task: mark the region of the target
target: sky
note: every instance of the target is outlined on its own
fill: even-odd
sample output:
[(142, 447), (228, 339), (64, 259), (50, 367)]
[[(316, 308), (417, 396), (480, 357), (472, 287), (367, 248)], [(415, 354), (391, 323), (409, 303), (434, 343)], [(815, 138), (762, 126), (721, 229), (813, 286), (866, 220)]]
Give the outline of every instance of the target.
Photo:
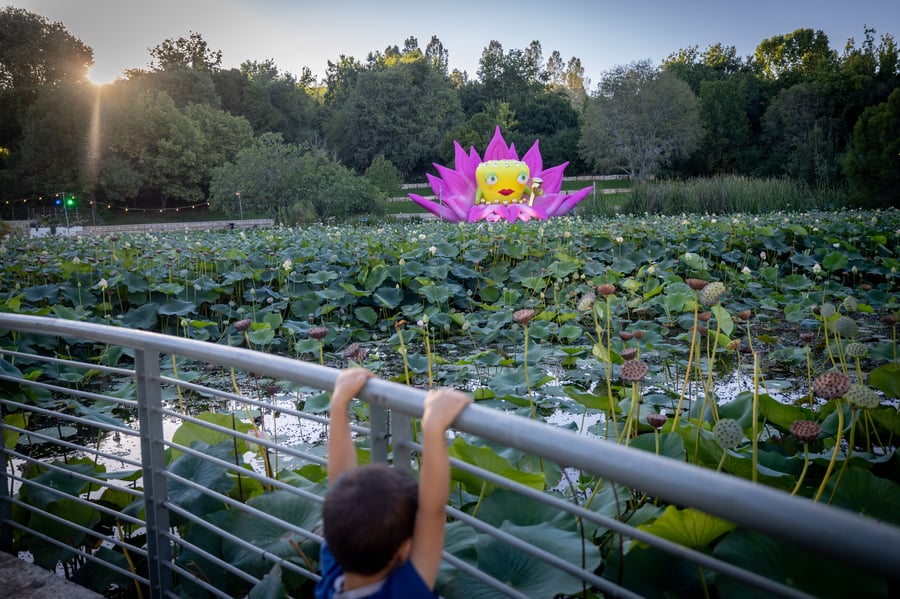
[(449, 53), (449, 66), (476, 76), (479, 58), (491, 39), (500, 42), (504, 50), (524, 49), (534, 40), (540, 40), (544, 61), (557, 49), (565, 63), (572, 57), (579, 58), (592, 89), (608, 69), (648, 58), (657, 65), (671, 53), (696, 44), (701, 51), (716, 43), (735, 47), (739, 56), (750, 56), (762, 40), (806, 28), (825, 31), (834, 50), (842, 51), (849, 37), (861, 44), (866, 26), (900, 40), (900, 8), (896, 0), (714, 0), (559, 0), (504, 2), (485, 0), (227, 0), (0, 0), (0, 5), (22, 8), (64, 25), (69, 32), (94, 50), (95, 65), (89, 76), (96, 82), (111, 81), (129, 68), (146, 68), (150, 59), (149, 49), (166, 40), (200, 33), (211, 50), (222, 50), (222, 68), (238, 68), (242, 62), (273, 59), (280, 71), (299, 75), (305, 66), (321, 81), (329, 61), (336, 62), (342, 54), (364, 62), (368, 53), (396, 45), (402, 47), (407, 37), (416, 37), (422, 51), (435, 34)]

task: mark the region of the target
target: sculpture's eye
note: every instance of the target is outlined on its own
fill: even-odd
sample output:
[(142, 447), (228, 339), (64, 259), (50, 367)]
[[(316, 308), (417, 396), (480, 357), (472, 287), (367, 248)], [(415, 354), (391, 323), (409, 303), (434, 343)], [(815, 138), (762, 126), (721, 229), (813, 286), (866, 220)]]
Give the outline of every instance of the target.
[(484, 181), (489, 185), (493, 185), (497, 183), (498, 179), (497, 175), (493, 173), (489, 174), (488, 174)]
[(528, 178), (528, 173), (524, 172), (523, 172), (519, 174), (517, 178), (517, 182), (523, 185), (527, 184)]

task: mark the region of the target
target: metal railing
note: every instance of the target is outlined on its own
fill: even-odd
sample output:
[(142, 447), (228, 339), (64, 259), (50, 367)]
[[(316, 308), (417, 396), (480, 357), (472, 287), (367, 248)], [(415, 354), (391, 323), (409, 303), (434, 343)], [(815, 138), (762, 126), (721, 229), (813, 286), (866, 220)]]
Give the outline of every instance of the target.
[[(243, 593), (272, 575), (310, 585), (318, 579), (315, 557), (321, 538), (317, 520), (325, 486), (272, 469), (271, 457), (322, 470), (324, 455), (260, 435), (254, 421), (267, 413), (325, 429), (326, 417), (274, 401), (270, 395), (218, 389), (190, 381), (190, 371), (223, 366), (235, 382), (235, 370), (313, 390), (331, 390), (338, 370), (245, 349), (116, 327), (33, 316), (0, 314), (0, 329), (58, 339), (67, 346), (87, 340), (133, 353), (133, 367), (104, 366), (91, 356), (59, 358), (8, 350), (0, 352), (6, 363), (56, 373), (57, 377), (21, 376), (9, 367), (0, 370), (4, 466), (0, 473), (0, 550), (9, 551), (24, 539), (48, 552), (34, 557), (104, 569), (119, 586), (136, 585), (149, 597), (193, 596), (197, 591), (221, 598)], [(900, 529), (745, 480), (477, 405), (471, 405), (454, 422), (454, 431), (528, 454), (682, 506), (688, 506), (894, 582), (900, 574)], [(669, 541), (585, 506), (561, 493), (538, 489), (462, 460), (452, 459), (454, 469), (594, 526), (652, 547), (769, 594), (806, 598), (805, 592), (700, 551)], [(424, 391), (373, 378), (359, 397), (367, 405), (368, 425), (354, 428), (374, 461), (387, 461), (409, 468), (419, 447), (414, 439), (414, 419), (422, 415)], [(605, 596), (639, 596), (583, 560), (572, 561), (459, 508), (446, 508), (453, 525), (490, 537), (547, 564)], [(461, 572), (503, 596), (527, 597), (456, 553), (445, 552), (445, 569)], [(188, 413), (182, 394), (233, 407), (221, 418)], [(136, 439), (135, 457), (107, 449), (99, 439)], [(50, 444), (64, 460), (42, 457), (33, 449)], [(69, 373), (76, 370), (106, 383), (95, 386)], [(125, 391), (109, 389), (111, 381), (132, 381)], [(49, 425), (39, 430), (23, 421), (25, 415)], [(63, 427), (75, 429), (83, 441), (70, 441)], [(111, 416), (125, 411), (137, 414), (133, 422)], [(175, 425), (192, 429), (193, 435), (172, 434)], [(212, 518), (198, 506), (222, 506)], [(257, 458), (244, 462), (240, 450)], [(160, 366), (172, 363), (171, 377)], [(51, 398), (64, 398), (66, 410)]]

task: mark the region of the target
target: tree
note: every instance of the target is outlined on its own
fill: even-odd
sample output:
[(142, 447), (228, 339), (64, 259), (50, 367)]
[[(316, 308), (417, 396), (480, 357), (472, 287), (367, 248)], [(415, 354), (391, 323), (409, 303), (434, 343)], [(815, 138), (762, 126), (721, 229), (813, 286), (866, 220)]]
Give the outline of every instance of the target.
[(328, 158), (319, 151), (302, 149), (296, 145), (285, 143), (280, 135), (268, 133), (261, 135), (253, 145), (239, 152), (233, 163), (229, 162), (216, 169), (210, 187), (210, 209), (233, 214), (238, 210), (237, 192), (244, 208), (261, 212), (271, 217), (302, 212), (304, 206), (312, 206), (319, 219), (346, 218), (355, 215), (384, 213), (383, 196), (371, 182)]
[(770, 104), (763, 117), (763, 131), (769, 161), (775, 174), (785, 174), (804, 181), (813, 187), (834, 186), (839, 170), (837, 160), (839, 144), (834, 116), (835, 100), (819, 82), (799, 83), (781, 91)]
[(436, 68), (443, 73), (447, 75), (449, 64), (449, 53), (438, 37), (434, 35), (426, 47), (425, 54), (425, 58)]
[(71, 35), (61, 23), (51, 23), (44, 17), (13, 7), (0, 8), (0, 154), (9, 170), (0, 170), (0, 188), (7, 192), (18, 193), (25, 191), (18, 167), (31, 168), (23, 162), (20, 145), (29, 110), (43, 91), (65, 88), (84, 80), (93, 63), (93, 51), (75, 36)]
[(397, 194), (403, 181), (400, 171), (388, 160), (382, 155), (378, 155), (367, 168), (365, 172), (365, 177), (378, 189), (388, 197)]
[(695, 94), (699, 94), (702, 81), (721, 81), (748, 69), (746, 64), (738, 57), (734, 46), (723, 46), (720, 42), (709, 46), (702, 54), (696, 45), (682, 49), (669, 55), (662, 63), (663, 70), (669, 71), (690, 85), (691, 89)]
[(704, 134), (700, 145), (704, 171), (710, 174), (719, 173), (728, 174), (748, 171), (749, 166), (747, 162), (750, 157), (753, 138), (750, 118), (747, 112), (747, 77), (733, 76), (726, 79), (700, 81), (700, 112)]
[(586, 86), (586, 81), (584, 77), (584, 69), (579, 58), (573, 56), (567, 64), (567, 67), (564, 73), (565, 88), (573, 107), (579, 108), (583, 105), (587, 95)]
[(87, 189), (87, 152), (88, 127), (96, 90), (95, 86), (82, 82), (49, 87), (42, 91), (29, 109), (23, 121), (23, 130), (14, 170), (21, 191), (30, 194), (37, 194), (60, 190), (79, 191)]
[(547, 62), (545, 69), (547, 76), (548, 83), (555, 88), (563, 87), (564, 83), (564, 78), (563, 74), (565, 67), (564, 62), (558, 50), (554, 50)]
[(686, 155), (694, 148), (701, 133), (697, 98), (686, 84), (667, 72), (660, 72), (647, 60), (616, 68), (605, 74), (596, 95), (589, 99), (583, 117), (579, 148), (583, 158), (588, 162), (604, 169), (617, 168), (640, 181), (653, 174), (676, 157)]
[(443, 74), (423, 59), (409, 63), (403, 62), (382, 71), (364, 71), (359, 74), (355, 87), (348, 95), (345, 104), (337, 109), (326, 127), (325, 135), (328, 144), (349, 167), (360, 170), (368, 166), (377, 155), (382, 154), (405, 175), (426, 170), (437, 157), (437, 148), (445, 132), (463, 118), (456, 92)]
[(199, 33), (190, 32), (188, 38), (181, 37), (177, 39), (167, 39), (150, 50), (152, 60), (150, 64), (151, 70), (167, 70), (179, 67), (187, 68), (198, 71), (212, 72), (219, 69), (221, 64), (222, 54), (221, 50), (215, 51), (209, 49), (207, 43)]
[(171, 201), (194, 203), (205, 199), (213, 169), (236, 155), (238, 150), (250, 143), (253, 133), (245, 119), (232, 116), (211, 106), (195, 104), (179, 109), (165, 92), (143, 92), (120, 103), (120, 108), (108, 118), (109, 126), (105, 137), (100, 183), (104, 193), (123, 198), (142, 198), (144, 207), (166, 209)]
[(818, 73), (830, 71), (836, 62), (836, 54), (830, 47), (827, 35), (820, 30), (799, 29), (789, 34), (777, 35), (762, 41), (756, 49), (754, 57), (757, 67), (765, 77), (775, 80), (787, 78), (786, 84), (791, 84), (803, 79), (814, 77)]
[(900, 207), (900, 89), (895, 89), (883, 103), (866, 108), (854, 126), (850, 148), (843, 161), (843, 169), (858, 195), (859, 205), (866, 207), (882, 207), (889, 206)]

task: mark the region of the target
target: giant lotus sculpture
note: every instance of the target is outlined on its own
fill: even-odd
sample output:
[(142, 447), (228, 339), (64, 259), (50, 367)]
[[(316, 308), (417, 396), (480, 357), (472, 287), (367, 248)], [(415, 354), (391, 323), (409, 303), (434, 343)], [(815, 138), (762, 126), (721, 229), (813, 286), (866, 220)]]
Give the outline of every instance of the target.
[(592, 191), (592, 186), (571, 193), (561, 194), (563, 173), (568, 162), (544, 170), (538, 139), (520, 160), (513, 144), (507, 145), (498, 125), (482, 159), (473, 146), (468, 153), (454, 140), (455, 168), (434, 164), (440, 176), (425, 174), (435, 195), (434, 199), (411, 193), (409, 197), (418, 204), (442, 219), (453, 222), (463, 221), (474, 222), (485, 220), (491, 222), (503, 220), (511, 222), (535, 219), (541, 220), (568, 213)]

